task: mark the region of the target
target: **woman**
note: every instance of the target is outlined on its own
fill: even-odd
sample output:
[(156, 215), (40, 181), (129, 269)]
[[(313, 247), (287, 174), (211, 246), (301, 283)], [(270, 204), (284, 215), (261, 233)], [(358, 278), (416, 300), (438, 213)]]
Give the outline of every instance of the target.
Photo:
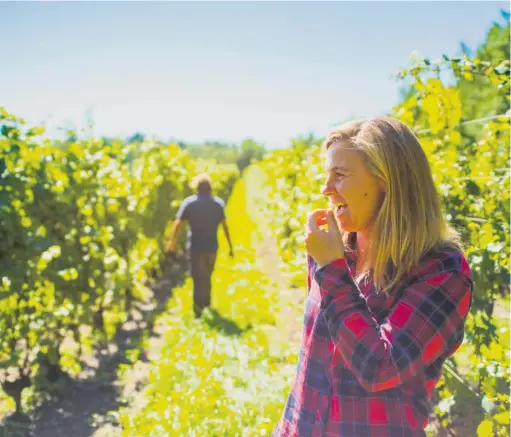
[(403, 123), (388, 117), (378, 117), (370, 120), (349, 122), (330, 132), (325, 140), (327, 177), (323, 192), (329, 198), (332, 209), (315, 211), (309, 215), (305, 242), (308, 254), (307, 298), (300, 356), (294, 382), (281, 419), (273, 432), (272, 437), (407, 437), (424, 436), (429, 412), (429, 401), (445, 360), (456, 351), (464, 338), (464, 324), (472, 300), (472, 278), (458, 234), (445, 220), (426, 156), (413, 132)]

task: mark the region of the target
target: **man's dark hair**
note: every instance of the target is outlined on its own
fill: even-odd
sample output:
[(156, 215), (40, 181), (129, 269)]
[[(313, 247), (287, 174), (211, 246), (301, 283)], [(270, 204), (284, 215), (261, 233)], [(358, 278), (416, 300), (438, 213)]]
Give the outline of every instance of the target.
[(196, 188), (196, 189), (199, 194), (211, 194), (212, 190), (212, 183), (211, 179), (209, 175), (205, 173), (202, 173), (195, 177), (193, 184)]

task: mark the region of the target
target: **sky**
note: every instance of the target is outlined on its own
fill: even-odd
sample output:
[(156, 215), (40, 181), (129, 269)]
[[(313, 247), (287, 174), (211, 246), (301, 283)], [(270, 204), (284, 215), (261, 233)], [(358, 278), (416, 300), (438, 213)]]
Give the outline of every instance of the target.
[(139, 131), (149, 136), (188, 142), (220, 141), (236, 144), (249, 137), (271, 148), (287, 147), (291, 138), (309, 133), (324, 136), (333, 124), (352, 117), (365, 117), (388, 113), (398, 101), (400, 83), (390, 77), (406, 65), (413, 50), (432, 59), (459, 53), (461, 40), (474, 50), (483, 41), (493, 21), (501, 22), (500, 9), (509, 10), (509, 2), (363, 2), (189, 2), (0, 2), (1, 28), (0, 106), (36, 124), (45, 122), (51, 134), (59, 127), (85, 127), (89, 116), (93, 121), (93, 134), (125, 137)]

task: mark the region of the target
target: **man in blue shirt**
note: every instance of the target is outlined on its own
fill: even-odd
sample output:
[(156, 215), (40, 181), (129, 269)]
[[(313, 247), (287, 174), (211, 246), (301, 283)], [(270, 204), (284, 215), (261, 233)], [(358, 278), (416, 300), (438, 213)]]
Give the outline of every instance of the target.
[(187, 221), (189, 225), (187, 244), (187, 250), (191, 266), (191, 272), (193, 283), (194, 312), (196, 317), (200, 317), (204, 308), (209, 307), (211, 302), (211, 276), (214, 269), (218, 247), (217, 232), (218, 226), (222, 225), (225, 234), (230, 248), (230, 256), (234, 257), (232, 245), (225, 215), (225, 204), (223, 200), (212, 195), (212, 187), (211, 180), (207, 174), (201, 174), (195, 180), (197, 187), (197, 194), (187, 197), (180, 206), (173, 225), (168, 246), (169, 252), (175, 252), (177, 244), (177, 239), (181, 228)]

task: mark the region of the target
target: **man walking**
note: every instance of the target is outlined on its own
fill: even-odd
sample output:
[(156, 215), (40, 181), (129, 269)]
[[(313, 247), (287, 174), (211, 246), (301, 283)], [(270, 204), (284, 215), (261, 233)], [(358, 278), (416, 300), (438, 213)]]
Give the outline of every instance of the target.
[(193, 281), (193, 289), (194, 311), (196, 318), (200, 317), (204, 308), (209, 307), (211, 302), (211, 277), (214, 269), (218, 247), (217, 233), (218, 227), (221, 223), (230, 248), (230, 256), (234, 257), (232, 245), (225, 215), (225, 204), (223, 200), (212, 195), (212, 183), (210, 177), (206, 174), (201, 174), (194, 179), (197, 189), (197, 194), (187, 197), (181, 204), (172, 228), (168, 248), (169, 252), (175, 252), (178, 238), (181, 227), (188, 221), (189, 227), (187, 245), (187, 249), (191, 266), (191, 273)]

